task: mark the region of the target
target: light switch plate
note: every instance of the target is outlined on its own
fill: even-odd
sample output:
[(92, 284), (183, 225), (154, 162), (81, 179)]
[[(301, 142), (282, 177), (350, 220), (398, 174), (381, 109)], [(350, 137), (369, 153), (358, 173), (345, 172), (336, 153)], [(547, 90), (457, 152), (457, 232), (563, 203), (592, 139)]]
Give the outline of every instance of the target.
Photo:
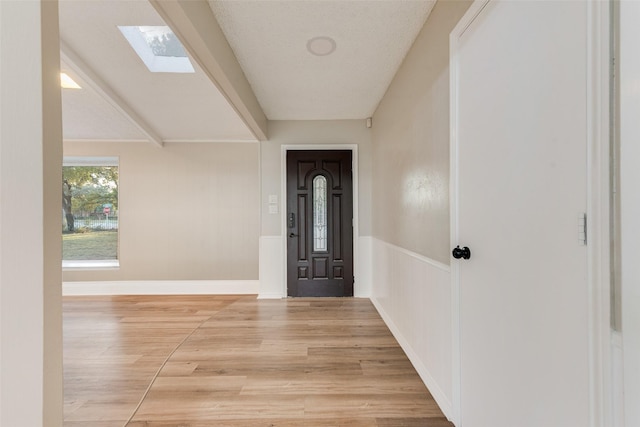
[(274, 204), (270, 204), (268, 210), (270, 215), (271, 214), (277, 214), (278, 212), (278, 206)]
[(271, 204), (277, 204), (278, 202), (278, 197), (279, 196), (271, 194), (273, 195), (269, 195), (268, 199), (268, 203)]

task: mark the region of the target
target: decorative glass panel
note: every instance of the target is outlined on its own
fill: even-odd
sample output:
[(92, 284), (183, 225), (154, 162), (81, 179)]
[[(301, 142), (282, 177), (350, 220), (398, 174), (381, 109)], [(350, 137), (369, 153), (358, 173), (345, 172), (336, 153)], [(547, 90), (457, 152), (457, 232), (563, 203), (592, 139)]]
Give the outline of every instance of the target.
[(314, 251), (327, 251), (327, 181), (324, 176), (318, 175), (313, 179), (313, 247)]

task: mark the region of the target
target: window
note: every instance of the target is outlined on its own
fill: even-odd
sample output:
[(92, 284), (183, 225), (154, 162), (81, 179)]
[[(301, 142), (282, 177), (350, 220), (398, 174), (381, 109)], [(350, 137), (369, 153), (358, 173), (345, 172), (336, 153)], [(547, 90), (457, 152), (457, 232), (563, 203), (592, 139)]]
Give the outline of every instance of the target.
[(63, 268), (85, 268), (90, 267), (105, 268), (118, 266), (118, 214), (119, 210), (118, 195), (118, 159), (113, 157), (65, 157), (63, 164), (63, 188), (62, 192), (63, 208), (62, 233)]

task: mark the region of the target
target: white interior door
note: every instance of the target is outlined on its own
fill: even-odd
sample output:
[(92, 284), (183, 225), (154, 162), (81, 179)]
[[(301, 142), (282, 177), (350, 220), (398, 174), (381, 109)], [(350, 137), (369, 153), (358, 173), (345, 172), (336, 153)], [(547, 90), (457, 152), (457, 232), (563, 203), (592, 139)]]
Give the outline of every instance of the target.
[(583, 427), (589, 425), (587, 250), (579, 240), (579, 214), (586, 210), (586, 100), (587, 2), (549, 1), (493, 1), (475, 3), (452, 34), (452, 235), (453, 245), (468, 246), (472, 252), (469, 260), (451, 260), (458, 329), (460, 427)]

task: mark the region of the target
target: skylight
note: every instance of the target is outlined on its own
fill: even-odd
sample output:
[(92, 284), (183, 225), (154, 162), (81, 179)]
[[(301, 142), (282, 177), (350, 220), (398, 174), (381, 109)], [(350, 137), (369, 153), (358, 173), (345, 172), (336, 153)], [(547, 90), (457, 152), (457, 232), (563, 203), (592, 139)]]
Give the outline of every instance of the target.
[(65, 73), (60, 73), (61, 85), (62, 88), (69, 89), (81, 89), (81, 88), (70, 76)]
[(129, 43), (151, 72), (180, 73), (194, 73), (194, 69), (182, 44), (168, 26), (117, 26)]

